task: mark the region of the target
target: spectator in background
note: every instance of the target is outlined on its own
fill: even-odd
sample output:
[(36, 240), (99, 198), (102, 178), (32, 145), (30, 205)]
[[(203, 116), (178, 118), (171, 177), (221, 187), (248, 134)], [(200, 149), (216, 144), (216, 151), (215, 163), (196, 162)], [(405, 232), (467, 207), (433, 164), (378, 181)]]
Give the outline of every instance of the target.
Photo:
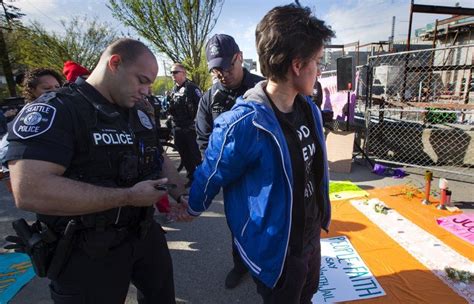
[(79, 77), (86, 79), (90, 75), (90, 71), (84, 67), (77, 63), (73, 61), (66, 61), (64, 64), (63, 70), (63, 74), (65, 75), (67, 81), (71, 83), (77, 81), (75, 80)]
[(23, 93), (26, 103), (31, 102), (36, 99), (41, 95), (46, 92), (54, 91), (60, 88), (62, 84), (63, 80), (59, 73), (51, 69), (45, 68), (38, 68), (30, 71), (26, 73), (24, 81), (24, 93)]

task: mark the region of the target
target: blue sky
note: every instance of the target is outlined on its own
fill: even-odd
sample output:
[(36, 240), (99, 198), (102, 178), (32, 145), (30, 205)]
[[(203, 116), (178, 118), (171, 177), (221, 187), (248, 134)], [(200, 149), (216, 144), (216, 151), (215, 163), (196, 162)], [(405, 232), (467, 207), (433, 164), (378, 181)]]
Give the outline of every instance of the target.
[[(395, 33), (395, 40), (406, 40), (408, 27), (410, 0), (328, 0), (324, 1), (314, 0), (300, 0), (301, 4), (310, 7), (318, 18), (325, 20), (335, 31), (337, 36), (331, 43), (338, 44), (344, 44), (358, 41), (365, 43), (387, 40), (391, 33), (392, 16), (396, 16)], [(13, 3), (26, 14), (25, 21), (37, 20), (49, 30), (61, 33), (62, 28), (59, 20), (79, 15), (98, 19), (109, 23), (124, 33), (133, 33), (120, 25), (112, 16), (111, 11), (105, 6), (108, 1), (102, 0), (17, 0)], [(233, 36), (244, 53), (244, 57), (256, 59), (255, 42), (255, 27), (262, 17), (274, 6), (287, 4), (291, 1), (275, 0), (226, 0), (223, 6), (221, 15), (212, 33), (225, 33)], [(474, 0), (416, 0), (415, 4), (422, 4), (454, 6), (457, 1), (463, 7), (474, 7)], [(449, 17), (445, 15), (415, 14), (413, 21), (413, 30), (429, 23)]]

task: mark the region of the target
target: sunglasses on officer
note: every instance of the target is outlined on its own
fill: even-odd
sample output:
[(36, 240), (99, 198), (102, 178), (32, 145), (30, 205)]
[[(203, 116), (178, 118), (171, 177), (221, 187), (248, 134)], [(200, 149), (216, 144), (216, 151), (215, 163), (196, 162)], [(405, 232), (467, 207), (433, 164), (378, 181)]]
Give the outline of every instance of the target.
[(237, 53), (231, 62), (229, 68), (225, 69), (226, 70), (219, 68), (213, 68), (211, 71), (216, 77), (220, 79), (224, 77), (225, 74), (229, 74), (232, 72), (236, 62), (239, 57), (239, 53), (238, 55)]

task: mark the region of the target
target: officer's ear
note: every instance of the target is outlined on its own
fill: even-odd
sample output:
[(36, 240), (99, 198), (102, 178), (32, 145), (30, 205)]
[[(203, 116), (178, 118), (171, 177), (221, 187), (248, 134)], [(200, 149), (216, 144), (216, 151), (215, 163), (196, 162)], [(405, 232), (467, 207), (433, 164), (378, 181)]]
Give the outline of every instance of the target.
[(116, 71), (122, 63), (122, 61), (121, 56), (117, 54), (112, 54), (108, 61), (108, 65), (109, 69), (113, 72), (117, 72)]

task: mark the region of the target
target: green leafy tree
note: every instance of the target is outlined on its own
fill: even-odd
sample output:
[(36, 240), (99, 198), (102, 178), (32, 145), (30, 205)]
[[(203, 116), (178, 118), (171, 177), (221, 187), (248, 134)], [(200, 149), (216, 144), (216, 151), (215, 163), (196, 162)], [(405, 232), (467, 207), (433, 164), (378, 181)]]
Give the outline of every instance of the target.
[(74, 17), (67, 22), (61, 21), (64, 28), (64, 33), (50, 33), (40, 24), (34, 21), (30, 26), (19, 28), (13, 35), (17, 43), (15, 53), (18, 63), (27, 66), (28, 68), (47, 67), (62, 71), (63, 63), (68, 60), (73, 60), (91, 70), (95, 67), (103, 50), (113, 41), (117, 38), (115, 30), (110, 27), (107, 23), (101, 23), (97, 21), (82, 17)]
[(208, 71), (203, 72), (202, 65), (203, 50), (207, 37), (214, 27), (219, 17), (224, 0), (177, 0), (173, 1), (163, 0), (109, 0), (109, 6), (114, 16), (125, 25), (131, 27), (140, 35), (152, 43), (158, 51), (164, 53), (174, 62), (182, 62), (188, 70), (191, 79), (200, 87), (204, 87), (210, 78)]
[(19, 20), (23, 15), (18, 8), (10, 4), (7, 4), (5, 0), (0, 0), (1, 11), (0, 14), (0, 60), (7, 83), (8, 90), (11, 96), (16, 96), (16, 87), (13, 75), (12, 65), (10, 59), (10, 50), (5, 37), (8, 32), (12, 30), (13, 27), (19, 24)]
[(165, 95), (165, 92), (168, 91), (172, 90), (174, 83), (170, 76), (158, 76), (154, 82), (151, 87), (153, 95)]
[(188, 73), (190, 75), (200, 75), (200, 82), (199, 86), (204, 93), (206, 91), (211, 87), (212, 83), (212, 79), (210, 76), (207, 63), (206, 57), (204, 53), (204, 49), (203, 47), (201, 58), (201, 60), (198, 66), (196, 67), (195, 68), (189, 60), (185, 60), (183, 63), (184, 66), (187, 67)]

